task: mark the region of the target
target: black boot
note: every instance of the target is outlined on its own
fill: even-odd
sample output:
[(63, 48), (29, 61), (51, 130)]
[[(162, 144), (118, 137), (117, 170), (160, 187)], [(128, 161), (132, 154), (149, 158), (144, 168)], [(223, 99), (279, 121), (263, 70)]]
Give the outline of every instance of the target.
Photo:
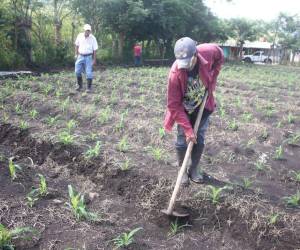
[(92, 79), (87, 79), (87, 91), (85, 92), (91, 93), (92, 91)]
[(81, 91), (82, 89), (82, 82), (83, 84), (82, 76), (78, 77), (77, 76), (77, 80), (78, 88), (77, 86), (76, 91)]
[(191, 158), (191, 164), (188, 171), (189, 178), (194, 182), (197, 183), (203, 183), (204, 181), (204, 176), (200, 172), (198, 169), (198, 165), (202, 155), (204, 148), (204, 144), (195, 144), (192, 151)]
[[(178, 165), (179, 169), (181, 167), (185, 157), (186, 150), (184, 149), (176, 149)], [(187, 170), (183, 175), (181, 183), (184, 186), (188, 186), (189, 184), (189, 179), (187, 174)]]

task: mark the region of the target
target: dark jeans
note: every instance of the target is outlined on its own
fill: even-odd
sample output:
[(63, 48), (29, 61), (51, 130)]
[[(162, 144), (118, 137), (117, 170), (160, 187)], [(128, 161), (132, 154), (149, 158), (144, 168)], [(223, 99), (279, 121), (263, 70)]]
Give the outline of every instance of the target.
[(140, 66), (141, 64), (141, 56), (135, 56), (134, 59), (135, 66)]
[[(212, 112), (206, 109), (204, 109), (202, 117), (200, 123), (197, 135), (197, 144), (200, 145), (204, 145), (205, 139), (205, 134), (207, 130), (209, 123), (209, 117)], [(177, 127), (177, 139), (175, 144), (176, 148), (177, 149), (182, 150), (186, 150), (187, 146), (186, 139), (183, 128), (179, 125)], [(197, 108), (192, 114), (188, 115), (190, 121), (192, 125), (193, 127), (196, 121), (199, 108)]]

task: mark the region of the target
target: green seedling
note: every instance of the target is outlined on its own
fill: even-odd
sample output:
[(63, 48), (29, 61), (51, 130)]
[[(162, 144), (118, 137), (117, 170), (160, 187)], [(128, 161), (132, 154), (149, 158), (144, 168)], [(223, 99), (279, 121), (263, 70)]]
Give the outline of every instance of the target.
[(292, 177), (294, 181), (298, 182), (299, 184), (300, 182), (300, 170), (299, 172), (293, 171), (292, 170), (293, 176), (294, 177)]
[(39, 196), (38, 198), (39, 190), (37, 189), (33, 189), (26, 195), (27, 205), (32, 208), (34, 205), (37, 200), (38, 202)]
[(288, 144), (293, 145), (295, 145), (299, 143), (300, 141), (300, 133), (295, 133), (297, 134), (293, 134), (288, 140)]
[(38, 174), (40, 180), (39, 185), (39, 195), (42, 196), (46, 196), (48, 193), (48, 191), (46, 179), (42, 174)]
[(49, 124), (51, 126), (55, 125), (57, 122), (59, 118), (59, 116), (57, 116), (53, 117), (49, 116), (46, 121), (48, 125)]
[(235, 118), (229, 122), (228, 127), (229, 129), (233, 131), (237, 131), (238, 129), (238, 125)]
[(0, 224), (0, 249), (7, 250), (12, 250), (16, 249), (14, 247), (13, 241), (17, 239), (31, 239), (33, 236), (28, 234), (32, 234), (36, 231), (29, 227), (17, 227), (13, 229), (9, 229), (7, 228), (2, 224)]
[(123, 171), (127, 171), (131, 168), (130, 164), (130, 160), (126, 158), (126, 160), (121, 164), (120, 165), (120, 169)]
[(70, 134), (73, 130), (73, 129), (77, 127), (77, 122), (74, 120), (72, 119), (68, 121), (66, 125), (67, 129), (67, 130)]
[(276, 160), (280, 160), (283, 159), (283, 153), (284, 153), (282, 145), (281, 145), (277, 147), (275, 151), (274, 157)]
[(244, 114), (243, 112), (242, 119), (242, 120), (246, 122), (250, 122), (252, 120), (253, 116), (251, 113), (247, 112), (245, 112)]
[(181, 230), (185, 227), (191, 226), (187, 224), (181, 225), (178, 223), (178, 219), (176, 218), (177, 219), (173, 222), (171, 222), (170, 227), (168, 234), (168, 237), (172, 237), (179, 233), (181, 231), (183, 231)]
[(161, 139), (165, 137), (166, 133), (164, 129), (165, 128), (159, 128), (159, 136)]
[(293, 114), (289, 112), (287, 118), (288, 123), (291, 123), (289, 124), (294, 123), (295, 123), (296, 118)]
[(162, 159), (164, 154), (164, 150), (162, 148), (156, 147), (151, 147), (151, 153), (154, 159), (156, 160), (160, 160)]
[(69, 145), (74, 143), (74, 136), (69, 133), (70, 132), (64, 131), (60, 133), (59, 133), (58, 137), (59, 141), (60, 142), (65, 145)]
[(259, 137), (263, 139), (264, 140), (266, 140), (269, 136), (269, 134), (266, 128), (264, 128), (264, 129), (260, 135)]
[(275, 225), (277, 223), (279, 216), (279, 214), (277, 213), (273, 213), (269, 215), (269, 219), (268, 224), (271, 225)]
[(110, 119), (111, 115), (111, 111), (110, 107), (107, 107), (103, 110), (101, 110), (98, 118), (98, 122), (101, 124), (104, 124), (105, 123)]
[(70, 203), (67, 203), (67, 204), (71, 209), (77, 221), (81, 219), (85, 219), (93, 221), (97, 220), (98, 216), (97, 214), (87, 211), (86, 206), (84, 200), (84, 196), (81, 194), (74, 191), (71, 185), (68, 185), (68, 190)]
[(225, 186), (221, 188), (215, 187), (211, 185), (208, 186), (208, 187), (210, 191), (208, 193), (210, 199), (214, 205), (218, 204), (220, 201), (221, 196), (220, 196), (222, 191), (228, 188), (229, 187)]
[(250, 178), (245, 178), (244, 176), (243, 181), (243, 186), (246, 190), (247, 189), (251, 187), (253, 183), (254, 182), (249, 179)]
[(43, 85), (42, 93), (43, 91), (44, 95), (48, 95), (51, 90), (52, 90), (52, 86), (48, 84), (47, 84)]
[(264, 153), (263, 152), (255, 163), (254, 163), (256, 170), (261, 171), (265, 171), (267, 167), (267, 155)]
[(34, 109), (30, 111), (29, 114), (32, 119), (36, 119), (38, 115), (38, 111), (35, 109)]
[(21, 130), (26, 130), (29, 126), (27, 122), (23, 120), (20, 121), (20, 125), (19, 125)]
[(13, 159), (14, 158), (9, 158), (9, 172), (12, 180), (15, 180), (17, 178), (16, 171), (18, 170), (22, 170), (20, 166), (16, 164), (14, 164)]
[(136, 233), (142, 229), (143, 228), (140, 227), (136, 228), (127, 233), (123, 233), (119, 236), (116, 238), (112, 240), (117, 249), (122, 248), (122, 247), (126, 248), (134, 242), (134, 237)]
[(122, 152), (124, 152), (128, 151), (129, 147), (128, 140), (127, 141), (127, 136), (124, 136), (118, 144), (118, 150)]
[(2, 118), (3, 123), (7, 123), (9, 119), (9, 115), (5, 112), (4, 111)]
[(119, 122), (116, 126), (116, 131), (121, 131), (125, 126), (125, 115), (127, 114), (123, 113), (122, 112), (121, 117)]
[(90, 147), (89, 150), (88, 149), (85, 153), (85, 157), (86, 159), (90, 159), (98, 157), (98, 156), (100, 152), (101, 146), (100, 141), (97, 141), (95, 146), (94, 147)]
[(69, 106), (70, 104), (70, 98), (68, 97), (67, 99), (63, 100), (60, 104), (61, 111), (64, 113)]
[(286, 203), (287, 206), (292, 207), (298, 207), (300, 204), (300, 193), (298, 189), (297, 193), (291, 196), (284, 197), (284, 199)]
[(221, 118), (223, 119), (225, 117), (226, 113), (226, 111), (223, 106), (220, 106), (219, 110), (218, 108), (218, 113), (219, 113)]
[(15, 107), (15, 112), (18, 114), (22, 114), (22, 111), (21, 106), (18, 102)]

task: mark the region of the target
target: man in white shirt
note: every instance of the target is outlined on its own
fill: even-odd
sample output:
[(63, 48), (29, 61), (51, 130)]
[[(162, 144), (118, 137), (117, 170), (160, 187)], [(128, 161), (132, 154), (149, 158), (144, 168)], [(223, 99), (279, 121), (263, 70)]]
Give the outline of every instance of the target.
[(75, 43), (75, 56), (76, 60), (75, 65), (75, 73), (77, 77), (78, 88), (75, 90), (80, 91), (82, 90), (82, 73), (85, 72), (87, 81), (87, 92), (91, 92), (92, 88), (93, 71), (93, 67), (96, 63), (96, 51), (98, 48), (97, 40), (96, 39), (91, 33), (91, 27), (89, 24), (85, 24), (84, 27), (84, 33), (80, 33), (77, 37)]

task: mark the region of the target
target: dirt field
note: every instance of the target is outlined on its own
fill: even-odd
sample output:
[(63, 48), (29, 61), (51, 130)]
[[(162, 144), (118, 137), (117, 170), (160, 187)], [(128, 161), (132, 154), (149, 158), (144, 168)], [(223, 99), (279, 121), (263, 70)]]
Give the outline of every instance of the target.
[[(75, 77), (72, 72), (18, 79), (0, 81), (0, 223), (9, 229), (27, 226), (38, 230), (30, 240), (14, 240), (15, 249), (90, 249), (117, 249), (116, 238), (123, 233), (127, 233), (136, 228), (142, 227), (134, 236), (134, 241), (126, 249), (220, 249), (224, 250), (235, 249), (300, 249), (300, 84), (300, 68), (258, 65), (228, 65), (222, 69), (217, 90), (218, 109), (211, 115), (211, 123), (207, 134), (205, 151), (201, 163), (203, 169), (220, 181), (217, 187), (192, 184), (187, 188), (182, 189), (175, 207), (187, 209), (191, 215), (188, 221), (171, 221), (159, 211), (166, 208), (177, 176), (174, 147), (175, 133), (165, 134), (162, 128), (166, 102), (166, 83), (168, 68), (110, 68), (96, 72), (94, 94), (76, 93)], [(69, 207), (68, 184), (84, 195), (88, 211), (99, 214), (94, 222), (84, 219), (77, 220)], [(32, 205), (26, 197), (32, 189), (39, 187), (39, 173), (46, 178), (49, 194), (37, 197)], [(23, 169), (16, 171), (16, 178), (12, 180), (9, 170), (9, 160)], [(211, 197), (219, 191), (220, 197)]]

